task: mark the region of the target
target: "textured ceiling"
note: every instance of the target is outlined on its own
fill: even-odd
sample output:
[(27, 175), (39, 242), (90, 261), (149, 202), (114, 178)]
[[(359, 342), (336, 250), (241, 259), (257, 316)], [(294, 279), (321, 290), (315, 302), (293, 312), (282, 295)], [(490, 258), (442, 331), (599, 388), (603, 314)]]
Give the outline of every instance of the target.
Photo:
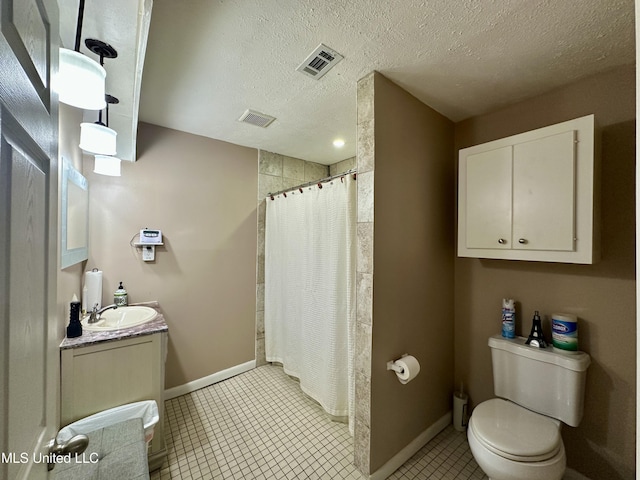
[[(430, 106), (456, 122), (563, 85), (589, 75), (634, 62), (634, 0), (391, 0), (154, 0), (138, 116), (142, 121), (243, 145), (328, 164), (353, 156), (356, 150), (356, 82), (375, 69)], [(344, 59), (320, 80), (312, 79), (294, 70), (321, 42), (343, 55)], [(266, 129), (236, 121), (247, 108), (278, 118)], [(342, 149), (335, 149), (330, 142), (340, 136), (347, 142)]]

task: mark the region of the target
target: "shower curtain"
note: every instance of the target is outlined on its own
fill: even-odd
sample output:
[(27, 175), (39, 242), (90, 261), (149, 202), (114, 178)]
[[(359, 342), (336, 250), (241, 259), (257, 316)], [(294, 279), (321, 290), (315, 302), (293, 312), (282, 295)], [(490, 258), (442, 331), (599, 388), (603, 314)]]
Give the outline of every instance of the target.
[(354, 377), (353, 356), (355, 340), (355, 201), (356, 184), (352, 174), (323, 184), (321, 189), (317, 185), (267, 199), (265, 234), (265, 345), (267, 361), (282, 363), (286, 373), (299, 379), (302, 390), (319, 403), (330, 415), (349, 418), (349, 428), (353, 434)]

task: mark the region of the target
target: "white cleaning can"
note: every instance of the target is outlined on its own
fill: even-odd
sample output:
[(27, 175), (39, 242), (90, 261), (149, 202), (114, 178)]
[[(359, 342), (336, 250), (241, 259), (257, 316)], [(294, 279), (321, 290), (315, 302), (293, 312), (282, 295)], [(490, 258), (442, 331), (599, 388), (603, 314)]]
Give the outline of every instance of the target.
[(515, 299), (502, 298), (502, 336), (506, 338), (515, 338)]

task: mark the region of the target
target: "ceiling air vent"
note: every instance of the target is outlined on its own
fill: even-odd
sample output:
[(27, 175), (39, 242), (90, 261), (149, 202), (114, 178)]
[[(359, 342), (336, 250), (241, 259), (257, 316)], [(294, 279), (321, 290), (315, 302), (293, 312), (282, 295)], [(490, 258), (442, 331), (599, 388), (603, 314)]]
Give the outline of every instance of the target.
[(305, 74), (317, 80), (323, 76), (344, 57), (334, 50), (322, 44), (320, 44), (305, 60), (302, 64), (298, 66), (296, 70)]
[(251, 110), (247, 109), (238, 120), (239, 122), (247, 123), (264, 128), (271, 124), (275, 119), (274, 117)]

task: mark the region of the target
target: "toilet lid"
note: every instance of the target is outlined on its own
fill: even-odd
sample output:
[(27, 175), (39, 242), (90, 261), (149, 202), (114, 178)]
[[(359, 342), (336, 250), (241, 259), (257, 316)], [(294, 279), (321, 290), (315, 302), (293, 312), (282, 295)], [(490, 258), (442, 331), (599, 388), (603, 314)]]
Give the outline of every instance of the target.
[(479, 440), (495, 453), (509, 459), (524, 461), (541, 461), (553, 456), (559, 451), (562, 440), (560, 433), (560, 424), (545, 416), (533, 412), (506, 400), (495, 398), (482, 403), (474, 409), (471, 419), (470, 426)]

